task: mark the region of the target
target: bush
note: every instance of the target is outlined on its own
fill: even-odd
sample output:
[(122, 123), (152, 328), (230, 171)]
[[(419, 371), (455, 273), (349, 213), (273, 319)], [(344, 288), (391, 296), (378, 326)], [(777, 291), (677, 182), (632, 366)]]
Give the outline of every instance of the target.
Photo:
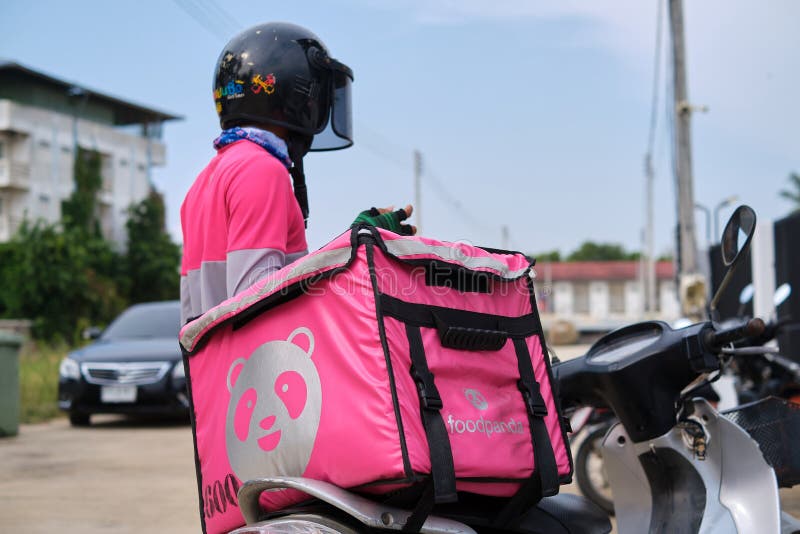
[(50, 341), (74, 342), (78, 340), (77, 324), (106, 322), (125, 307), (125, 301), (120, 295), (114, 278), (119, 259), (103, 239), (87, 237), (83, 232), (41, 222), (32, 225), (25, 222), (12, 241), (2, 249), (0, 273), (4, 282), (0, 295), (4, 317), (29, 318), (33, 321), (32, 333), (35, 338)]
[(28, 342), (23, 347), (20, 353), (19, 365), (20, 369), (20, 419), (21, 423), (32, 423), (44, 421), (57, 416), (60, 412), (57, 405), (58, 374), (59, 364), (61, 360), (66, 354), (68, 350), (64, 344), (49, 345), (42, 343)]

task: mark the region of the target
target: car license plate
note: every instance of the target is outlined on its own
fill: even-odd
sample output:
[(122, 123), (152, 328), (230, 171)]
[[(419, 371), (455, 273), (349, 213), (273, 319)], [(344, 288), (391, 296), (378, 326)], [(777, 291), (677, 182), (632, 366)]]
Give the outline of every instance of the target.
[(106, 403), (120, 403), (135, 402), (137, 395), (137, 386), (102, 386), (101, 391), (101, 402)]

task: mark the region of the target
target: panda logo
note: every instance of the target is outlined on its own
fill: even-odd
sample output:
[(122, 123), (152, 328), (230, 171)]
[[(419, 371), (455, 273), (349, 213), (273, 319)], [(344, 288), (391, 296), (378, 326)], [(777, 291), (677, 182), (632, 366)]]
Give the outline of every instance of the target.
[[(293, 331), (286, 341), (271, 341), (260, 346), (247, 358), (239, 358), (232, 363), (227, 376), (227, 385), (230, 395), (226, 424), (226, 447), (230, 464), (237, 477), (243, 481), (266, 476), (302, 476), (308, 464), (313, 448), (320, 421), (322, 396), (319, 375), (311, 358), (314, 348), (314, 336), (308, 328), (300, 327)], [(292, 341), (301, 334), (308, 339), (308, 350), (304, 349)]]

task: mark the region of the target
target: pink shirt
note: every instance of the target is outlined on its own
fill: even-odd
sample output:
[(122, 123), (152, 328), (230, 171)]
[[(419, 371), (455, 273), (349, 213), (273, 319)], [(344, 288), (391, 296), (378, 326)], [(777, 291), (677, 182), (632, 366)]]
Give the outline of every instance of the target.
[(241, 140), (222, 148), (199, 175), (188, 192), (181, 208), (183, 239), (183, 255), (181, 273), (182, 322), (197, 316), (251, 285), (261, 278), (306, 254), (307, 248), (303, 218), (291, 186), (289, 173), (283, 164), (261, 147), (247, 140)]

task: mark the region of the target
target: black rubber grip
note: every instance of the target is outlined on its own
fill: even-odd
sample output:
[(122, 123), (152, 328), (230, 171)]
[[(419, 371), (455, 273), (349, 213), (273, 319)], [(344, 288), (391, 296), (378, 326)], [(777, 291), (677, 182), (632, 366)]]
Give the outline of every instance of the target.
[(706, 337), (706, 343), (712, 350), (717, 350), (730, 343), (740, 340), (761, 335), (765, 331), (766, 326), (763, 320), (759, 318), (753, 318), (744, 325), (726, 330), (715, 331), (709, 331)]
[(478, 329), (474, 328), (450, 326), (446, 326), (438, 330), (439, 335), (442, 346), (459, 350), (476, 351), (496, 351), (501, 349), (505, 344), (508, 337), (508, 333), (502, 331)]

